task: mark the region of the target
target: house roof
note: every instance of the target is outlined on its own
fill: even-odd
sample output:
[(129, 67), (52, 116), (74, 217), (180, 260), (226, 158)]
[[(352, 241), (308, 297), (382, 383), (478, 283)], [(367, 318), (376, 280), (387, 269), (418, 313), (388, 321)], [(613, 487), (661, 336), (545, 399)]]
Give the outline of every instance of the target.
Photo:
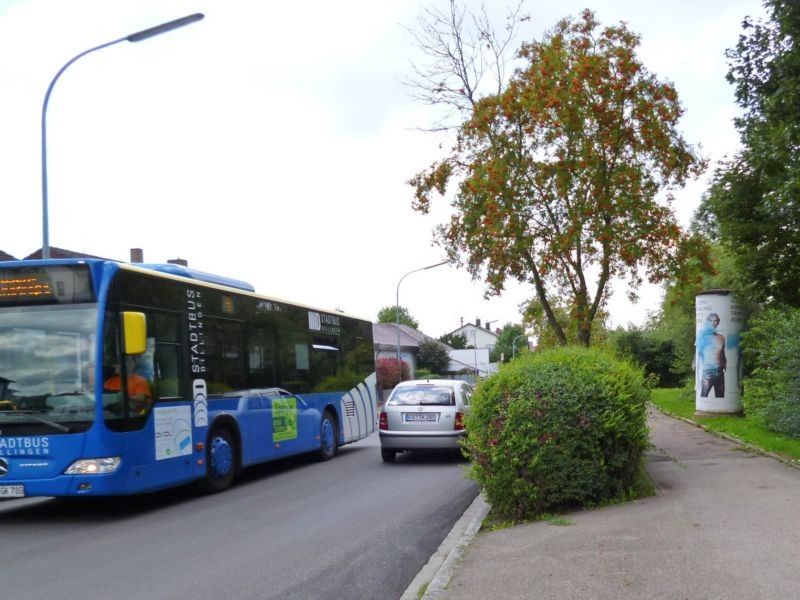
[(481, 327), (471, 323), (467, 323), (449, 333), (455, 335), (457, 335), (465, 331), (478, 330), (490, 335), (495, 338), (499, 337), (495, 332), (485, 328), (486, 327)]
[(0, 261), (8, 261), (17, 260), (16, 258), (9, 254), (1, 250), (0, 251)]
[[(373, 323), (373, 340), (376, 345), (396, 346), (398, 342), (398, 334), (397, 325), (390, 323)], [(426, 336), (406, 325), (401, 323), (399, 341), (401, 347), (418, 347), (420, 342), (424, 340)]]
[[(84, 253), (67, 250), (51, 246), (50, 249), (50, 258), (56, 259), (73, 258), (84, 258), (110, 260), (106, 258)], [(42, 249), (40, 248), (31, 254), (25, 257), (24, 260), (42, 259)]]
[[(396, 324), (392, 323), (373, 323), (373, 340), (375, 345), (389, 346), (396, 347), (398, 342), (398, 333)], [(423, 341), (435, 339), (405, 324), (400, 324), (400, 346), (417, 348)], [(449, 349), (449, 346), (442, 344)]]

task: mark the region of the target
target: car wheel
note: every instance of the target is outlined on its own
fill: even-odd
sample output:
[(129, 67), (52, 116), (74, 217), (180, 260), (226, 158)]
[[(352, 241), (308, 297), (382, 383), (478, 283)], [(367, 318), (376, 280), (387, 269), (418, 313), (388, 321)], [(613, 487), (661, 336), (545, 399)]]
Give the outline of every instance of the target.
[(335, 456), (338, 448), (338, 430), (335, 417), (329, 410), (326, 410), (323, 415), (320, 427), (320, 443), (319, 458), (324, 461), (329, 460)]
[(395, 460), (397, 451), (383, 448), (381, 448), (381, 457), (384, 462), (394, 462)]
[(207, 446), (206, 462), (207, 466), (205, 482), (205, 489), (211, 493), (220, 492), (230, 487), (235, 475), (236, 453), (236, 447), (232, 435), (227, 428), (216, 428), (211, 433)]

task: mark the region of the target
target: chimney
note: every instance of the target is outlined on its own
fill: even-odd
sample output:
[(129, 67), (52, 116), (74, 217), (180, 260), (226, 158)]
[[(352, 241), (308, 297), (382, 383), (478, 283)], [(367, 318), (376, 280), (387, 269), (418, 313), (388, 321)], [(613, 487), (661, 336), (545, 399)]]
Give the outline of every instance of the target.
[(487, 321), (485, 327), (487, 331), (491, 331), (491, 322), (489, 321)]
[(481, 320), (478, 318), (476, 318), (476, 322), (475, 324), (477, 328), (480, 328), (481, 326)]
[(144, 263), (143, 256), (143, 250), (140, 248), (130, 248), (130, 263)]
[(172, 264), (180, 265), (181, 266), (188, 267), (188, 262), (186, 259), (178, 258), (174, 258), (176, 259), (171, 259), (167, 260), (167, 263)]

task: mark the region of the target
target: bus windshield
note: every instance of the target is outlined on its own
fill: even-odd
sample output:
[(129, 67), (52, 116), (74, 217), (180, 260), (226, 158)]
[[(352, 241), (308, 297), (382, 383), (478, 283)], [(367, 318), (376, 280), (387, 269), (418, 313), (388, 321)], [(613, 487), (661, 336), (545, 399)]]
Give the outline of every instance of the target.
[(34, 430), (51, 433), (85, 430), (93, 421), (95, 400), (93, 357), (96, 350), (97, 305), (93, 304), (75, 305), (21, 306), (0, 308), (0, 429), (10, 433), (17, 425), (29, 431)]

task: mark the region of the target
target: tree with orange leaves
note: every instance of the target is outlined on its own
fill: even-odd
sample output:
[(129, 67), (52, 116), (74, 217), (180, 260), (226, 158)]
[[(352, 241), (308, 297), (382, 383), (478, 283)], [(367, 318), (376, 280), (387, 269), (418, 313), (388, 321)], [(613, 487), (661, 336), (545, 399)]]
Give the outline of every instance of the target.
[(643, 280), (642, 270), (652, 282), (694, 277), (697, 270), (711, 269), (704, 241), (681, 231), (670, 205), (670, 192), (701, 173), (706, 163), (679, 133), (677, 125), (683, 111), (674, 86), (649, 73), (635, 55), (640, 39), (622, 24), (601, 29), (592, 11), (586, 9), (578, 20), (564, 19), (541, 40), (523, 44), (518, 55), (523, 62), (501, 91), (472, 103), (457, 131), (457, 141), (451, 153), (408, 181), (415, 189), (414, 210), (428, 213), (434, 193), (444, 195), (451, 183), (455, 189), (451, 221), (436, 228), (435, 236), (453, 261), (462, 260), (475, 279), (485, 277), (488, 294), (500, 294), (509, 277), (533, 285), (541, 311), (561, 344), (569, 341), (554, 308), (567, 305), (580, 344), (589, 346), (593, 321), (606, 303), (613, 277), (628, 278), (631, 297)]

